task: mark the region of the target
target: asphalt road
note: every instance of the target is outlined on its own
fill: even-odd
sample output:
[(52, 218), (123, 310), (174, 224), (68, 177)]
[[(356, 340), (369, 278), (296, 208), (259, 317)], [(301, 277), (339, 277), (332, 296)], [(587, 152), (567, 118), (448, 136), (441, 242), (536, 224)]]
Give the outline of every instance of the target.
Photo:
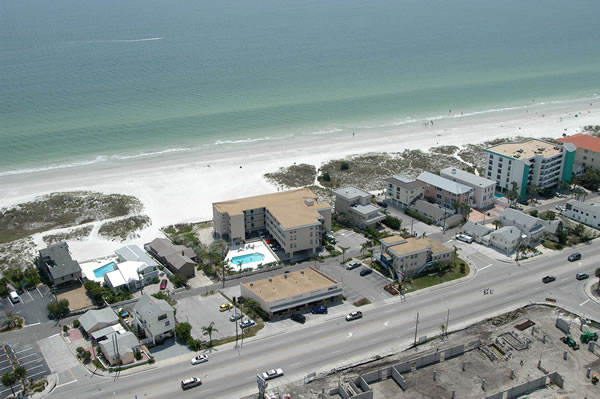
[[(171, 359), (151, 370), (127, 376), (101, 378), (97, 377), (81, 379), (76, 383), (57, 387), (50, 396), (54, 398), (139, 398), (190, 397), (233, 398), (256, 392), (256, 374), (275, 367), (283, 368), (286, 376), (270, 382), (274, 385), (303, 378), (308, 372), (328, 370), (355, 360), (404, 348), (414, 340), (416, 316), (419, 312), (418, 336), (439, 334), (439, 325), (445, 324), (449, 309), (449, 326), (451, 330), (528, 303), (553, 298), (561, 305), (595, 319), (600, 320), (600, 306), (588, 299), (583, 290), (584, 281), (577, 281), (574, 277), (577, 272), (592, 273), (597, 266), (593, 255), (600, 252), (600, 241), (596, 243), (565, 251), (556, 256), (546, 257), (519, 265), (498, 262), (476, 253), (468, 257), (478, 270), (472, 279), (443, 287), (435, 287), (408, 295), (405, 302), (394, 297), (364, 308), (364, 319), (346, 323), (342, 315), (331, 314), (319, 324), (309, 325), (302, 329), (246, 341), (242, 349), (236, 350), (230, 345), (219, 347), (211, 354), (209, 363), (191, 367), (188, 357)], [(179, 384), (181, 379), (197, 375), (204, 381), (202, 386), (182, 392)], [(575, 251), (583, 253), (583, 259), (579, 262), (568, 263), (565, 258)], [(540, 279), (547, 274), (556, 275), (557, 281), (544, 285)], [(483, 295), (486, 288), (493, 289), (493, 295)]]

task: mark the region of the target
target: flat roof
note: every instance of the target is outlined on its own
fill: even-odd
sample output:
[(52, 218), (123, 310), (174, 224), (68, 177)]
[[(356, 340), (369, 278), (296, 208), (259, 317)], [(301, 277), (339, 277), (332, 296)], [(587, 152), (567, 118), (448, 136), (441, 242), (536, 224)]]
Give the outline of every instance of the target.
[(385, 243), (388, 244), (392, 244), (400, 242), (406, 240), (402, 236), (398, 235), (391, 235), (393, 236), (386, 237), (381, 239), (380, 241)]
[(474, 186), (481, 187), (487, 187), (496, 185), (496, 181), (492, 180), (464, 171), (460, 169), (450, 167), (441, 170), (440, 173), (445, 174), (447, 179), (457, 178)]
[(425, 171), (419, 175), (418, 180), (419, 180), (457, 195), (467, 193), (472, 190), (472, 188), (463, 184), (453, 181), (441, 176)]
[(582, 148), (591, 151), (600, 153), (600, 138), (593, 136), (585, 134), (576, 134), (574, 135), (557, 139), (557, 141), (564, 143), (570, 143), (574, 144), (578, 148)]
[(335, 190), (333, 191), (335, 194), (345, 198), (349, 200), (351, 200), (358, 197), (371, 197), (371, 194), (363, 190), (353, 186), (347, 186)]
[(407, 254), (430, 248), (433, 253), (439, 253), (447, 251), (451, 249), (444, 245), (434, 240), (427, 237), (417, 239), (417, 238), (410, 237), (410, 238), (405, 239), (405, 242), (395, 245), (388, 249), (399, 255)]
[(244, 198), (228, 201), (213, 203), (213, 207), (220, 212), (229, 214), (230, 217), (236, 215), (243, 215), (244, 211), (261, 208), (266, 208), (277, 220), (283, 227), (289, 228), (320, 223), (318, 219), (322, 215), (317, 211), (320, 209), (331, 209), (330, 205), (326, 203), (319, 203), (316, 195), (308, 187), (303, 189), (293, 190)]
[(339, 283), (311, 267), (304, 269), (265, 279), (258, 280), (251, 282), (240, 283), (266, 302), (273, 302), (293, 297), (299, 295), (326, 288), (338, 286)]
[(390, 177), (386, 177), (384, 180), (385, 182), (394, 184), (395, 185), (400, 186), (406, 189), (411, 190), (422, 187), (424, 183), (416, 181), (416, 178), (408, 175), (398, 174), (400, 175), (395, 175)]
[(516, 159), (528, 159), (537, 155), (547, 158), (552, 157), (561, 153), (561, 146), (536, 139), (533, 139), (522, 142), (508, 143), (501, 144), (487, 148), (485, 151), (492, 152)]

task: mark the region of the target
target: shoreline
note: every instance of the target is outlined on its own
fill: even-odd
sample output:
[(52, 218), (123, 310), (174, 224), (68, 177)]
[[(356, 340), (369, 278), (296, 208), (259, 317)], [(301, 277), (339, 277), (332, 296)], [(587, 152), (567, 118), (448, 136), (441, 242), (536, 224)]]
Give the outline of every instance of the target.
[[(152, 218), (152, 225), (141, 231), (139, 238), (125, 243), (143, 244), (161, 234), (158, 229), (166, 225), (184, 222), (194, 222), (212, 219), (212, 202), (221, 201), (278, 191), (277, 186), (266, 181), (263, 175), (294, 163), (307, 163), (320, 167), (323, 162), (365, 153), (400, 152), (406, 149), (420, 149), (424, 151), (439, 145), (462, 145), (478, 143), (499, 138), (521, 136), (536, 138), (550, 137), (559, 138), (563, 133), (572, 134), (579, 132), (584, 125), (599, 124), (600, 104), (586, 102), (568, 102), (459, 117), (451, 117), (434, 121), (433, 125), (425, 126), (421, 123), (414, 123), (380, 129), (369, 134), (323, 134), (284, 139), (225, 145), (210, 149), (166, 153), (153, 156), (116, 160), (73, 168), (53, 169), (41, 172), (0, 176), (0, 208), (28, 201), (38, 196), (53, 192), (82, 190), (133, 195), (140, 199), (145, 207), (143, 213)], [(88, 259), (105, 255), (126, 244), (94, 237), (87, 240), (69, 243), (75, 258)]]

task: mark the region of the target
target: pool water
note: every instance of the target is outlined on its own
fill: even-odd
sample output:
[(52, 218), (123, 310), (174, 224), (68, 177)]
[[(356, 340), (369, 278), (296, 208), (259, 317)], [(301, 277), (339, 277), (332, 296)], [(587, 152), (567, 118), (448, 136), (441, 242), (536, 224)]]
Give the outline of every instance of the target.
[(95, 277), (99, 278), (103, 278), (104, 274), (105, 274), (114, 270), (115, 270), (116, 264), (115, 262), (111, 262), (97, 269), (94, 269), (94, 273)]
[(234, 257), (231, 258), (231, 262), (232, 264), (237, 266), (241, 260), (243, 266), (243, 264), (245, 264), (254, 262), (258, 262), (264, 260), (265, 256), (263, 254), (259, 253), (254, 253), (250, 254), (247, 254)]
[(496, 193), (494, 196), (495, 199), (498, 199), (504, 197), (504, 194), (500, 193)]

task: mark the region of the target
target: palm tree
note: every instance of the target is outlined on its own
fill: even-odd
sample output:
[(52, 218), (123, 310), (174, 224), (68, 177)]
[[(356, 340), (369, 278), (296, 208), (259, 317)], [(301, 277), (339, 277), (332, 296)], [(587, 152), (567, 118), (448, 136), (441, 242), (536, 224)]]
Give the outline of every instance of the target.
[(13, 373), (7, 372), (2, 376), (1, 381), (3, 385), (10, 388), (12, 392), (13, 396), (15, 395), (13, 387), (17, 380), (17, 378)]
[(23, 366), (20, 366), (15, 368), (14, 373), (15, 377), (16, 377), (21, 381), (19, 382), (23, 383), (23, 379), (25, 379), (27, 375), (27, 371), (26, 370)]
[(595, 275), (598, 279), (599, 277), (599, 281), (598, 285), (597, 290), (598, 291), (600, 292), (600, 267), (595, 270)]
[(497, 230), (499, 226), (503, 225), (502, 224), (500, 220), (494, 220), (492, 224), (495, 226), (495, 230)]
[(361, 255), (364, 255), (364, 252), (369, 248), (370, 244), (370, 242), (368, 241), (362, 244), (361, 245)]
[(242, 269), (243, 261), (241, 260), (237, 262), (238, 268), (239, 266), (239, 270), (241, 273)]
[(345, 261), (345, 252), (350, 248), (348, 247), (340, 247), (340, 248), (342, 252), (342, 263), (346, 262)]
[(201, 328), (203, 333), (203, 335), (208, 335), (209, 337), (209, 346), (212, 347), (212, 334), (213, 332), (217, 332), (219, 331), (215, 328), (214, 327), (214, 322), (210, 322), (210, 323), (207, 327), (203, 327)]

